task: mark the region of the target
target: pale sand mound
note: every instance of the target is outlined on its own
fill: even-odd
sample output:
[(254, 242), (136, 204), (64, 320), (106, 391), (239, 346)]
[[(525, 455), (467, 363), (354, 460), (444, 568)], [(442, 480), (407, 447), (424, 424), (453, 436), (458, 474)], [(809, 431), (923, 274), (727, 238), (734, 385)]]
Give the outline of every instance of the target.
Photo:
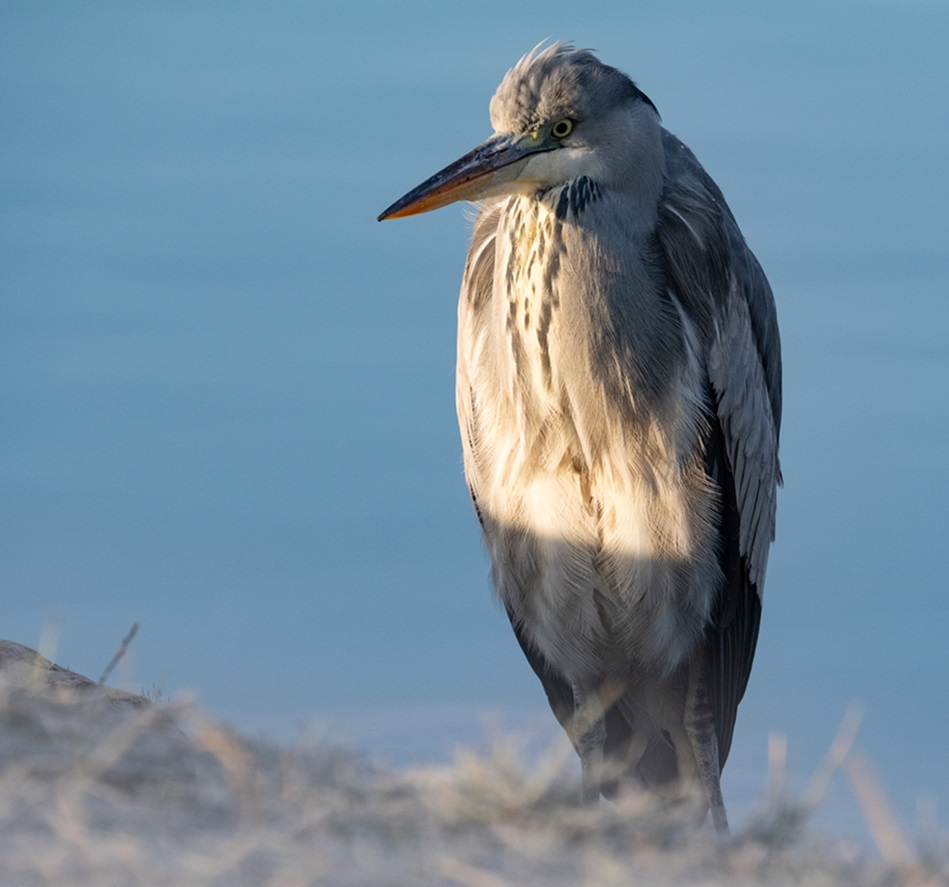
[(352, 754), (331, 748), (282, 748), (245, 740), (186, 704), (152, 705), (140, 697), (107, 688), (57, 666), (21, 645), (0, 641), (0, 885), (355, 885), (466, 885), (470, 887), (589, 885), (917, 885), (949, 883), (946, 853), (922, 864), (915, 853), (899, 866), (830, 839), (804, 835), (791, 808), (764, 813), (754, 828), (720, 844), (705, 830), (695, 831), (640, 796), (590, 810), (574, 804), (578, 787), (557, 755), (525, 768), (500, 745), (492, 757), (465, 756), (454, 765), (395, 774), (376, 771)]

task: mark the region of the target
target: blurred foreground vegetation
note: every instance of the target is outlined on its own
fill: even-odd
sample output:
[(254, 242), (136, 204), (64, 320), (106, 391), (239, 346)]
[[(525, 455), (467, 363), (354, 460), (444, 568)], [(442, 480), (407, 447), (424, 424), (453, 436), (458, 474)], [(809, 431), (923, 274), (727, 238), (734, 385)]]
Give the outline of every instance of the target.
[[(949, 840), (930, 838), (925, 845), (908, 841), (888, 809), (868, 764), (850, 757), (846, 726), (805, 797), (792, 800), (773, 790), (757, 816), (725, 842), (638, 794), (592, 809), (577, 805), (578, 787), (562, 743), (528, 765), (512, 741), (499, 740), (490, 754), (463, 753), (452, 765), (388, 773), (373, 768), (353, 752), (319, 745), (280, 747), (243, 738), (187, 703), (156, 704), (100, 686), (37, 658), (31, 663), (18, 647), (15, 667), (0, 670), (0, 885), (360, 885), (437, 885), (475, 887), (587, 885), (949, 885)], [(831, 768), (847, 768), (877, 846), (871, 849), (811, 831), (807, 823)]]

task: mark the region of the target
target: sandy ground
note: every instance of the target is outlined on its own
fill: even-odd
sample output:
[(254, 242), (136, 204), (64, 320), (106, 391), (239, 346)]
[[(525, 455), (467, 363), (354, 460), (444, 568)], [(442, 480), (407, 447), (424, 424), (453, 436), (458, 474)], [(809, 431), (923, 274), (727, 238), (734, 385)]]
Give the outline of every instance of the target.
[(725, 842), (636, 795), (593, 809), (577, 806), (575, 778), (561, 746), (525, 765), (514, 742), (499, 741), (490, 755), (461, 754), (452, 765), (383, 773), (348, 751), (322, 745), (281, 747), (244, 739), (187, 703), (159, 705), (102, 686), (53, 665), (26, 648), (0, 641), (0, 885), (464, 885), (468, 887), (519, 885), (910, 885), (949, 884), (949, 841), (932, 839), (923, 847), (910, 845), (875, 805), (869, 776), (866, 802), (880, 846), (871, 850), (809, 831), (800, 804), (776, 803)]

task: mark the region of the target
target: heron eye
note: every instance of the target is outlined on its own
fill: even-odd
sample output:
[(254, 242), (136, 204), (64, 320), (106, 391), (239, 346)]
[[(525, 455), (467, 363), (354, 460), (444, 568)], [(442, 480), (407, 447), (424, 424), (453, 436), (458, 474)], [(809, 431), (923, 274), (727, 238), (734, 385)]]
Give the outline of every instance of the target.
[(558, 139), (562, 139), (568, 136), (571, 132), (575, 123), (570, 118), (564, 118), (552, 124), (550, 132), (553, 137)]

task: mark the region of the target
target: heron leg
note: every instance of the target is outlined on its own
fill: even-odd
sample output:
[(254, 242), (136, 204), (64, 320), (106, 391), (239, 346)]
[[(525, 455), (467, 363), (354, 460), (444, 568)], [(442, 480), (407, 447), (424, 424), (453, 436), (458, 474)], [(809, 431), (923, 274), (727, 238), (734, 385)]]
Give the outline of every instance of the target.
[(708, 671), (703, 651), (699, 651), (693, 658), (689, 666), (689, 670), (684, 721), (685, 730), (690, 742), (697, 767), (699, 779), (710, 811), (715, 829), (721, 835), (729, 834), (729, 826), (721, 789), (718, 741), (709, 694)]
[(575, 685), (573, 691), (575, 704), (573, 729), (576, 745), (581, 761), (582, 799), (584, 803), (597, 804), (599, 800), (604, 763), (604, 748), (606, 740), (605, 712), (600, 694), (597, 690)]

